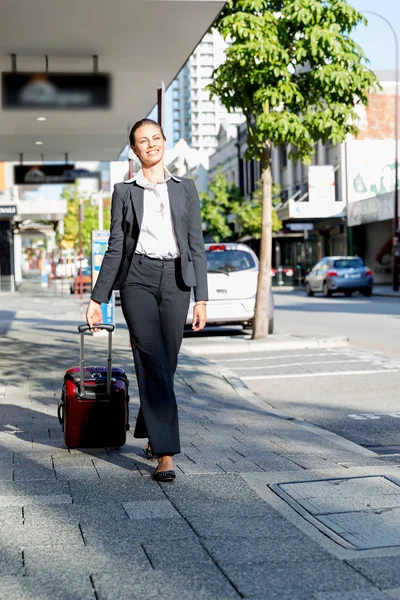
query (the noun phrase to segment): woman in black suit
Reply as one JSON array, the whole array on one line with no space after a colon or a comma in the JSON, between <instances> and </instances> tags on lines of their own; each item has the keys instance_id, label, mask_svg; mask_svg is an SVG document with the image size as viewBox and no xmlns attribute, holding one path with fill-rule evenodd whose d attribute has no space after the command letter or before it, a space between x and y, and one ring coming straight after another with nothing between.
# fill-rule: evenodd
<instances>
[{"instance_id":1,"label":"woman in black suit","mask_svg":"<svg viewBox=\"0 0 400 600\"><path fill-rule=\"evenodd\" d=\"M200 331L206 324L207 272L198 194L193 181L172 176L164 166L165 135L159 124L149 119L143 119L134 125L130 134L130 143L143 168L130 180L116 185L113 192L111 226L108 246L96 284L92 292L86 315L88 324L95 331L102 318L100 305L109 301L113 289L120 289L122 310L130 332L140 397L140 406L134 436L149 439L145 451L148 458L157 457L158 466L153 478L159 481L175 480L172 457L180 451L177 405L174 390L174 377L190 300L190 289L193 288L195 299L192 327L193 331Z\"/></svg>"}]
</instances>

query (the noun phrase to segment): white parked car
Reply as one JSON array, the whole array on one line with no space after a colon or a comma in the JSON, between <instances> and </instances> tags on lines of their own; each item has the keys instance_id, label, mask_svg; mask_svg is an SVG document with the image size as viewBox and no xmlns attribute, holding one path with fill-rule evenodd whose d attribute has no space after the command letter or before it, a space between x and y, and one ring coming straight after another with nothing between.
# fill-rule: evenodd
<instances>
[{"instance_id":1,"label":"white parked car","mask_svg":"<svg viewBox=\"0 0 400 600\"><path fill-rule=\"evenodd\" d=\"M211 325L234 324L240 324L244 326L250 326L254 316L255 301L259 264L257 256L247 245L239 243L207 243L205 246L207 261L209 297L207 308L207 324ZM274 304L271 292L269 307L269 333L273 333L274 323ZM186 325L190 326L192 322L194 299L192 292Z\"/></svg>"}]
</instances>

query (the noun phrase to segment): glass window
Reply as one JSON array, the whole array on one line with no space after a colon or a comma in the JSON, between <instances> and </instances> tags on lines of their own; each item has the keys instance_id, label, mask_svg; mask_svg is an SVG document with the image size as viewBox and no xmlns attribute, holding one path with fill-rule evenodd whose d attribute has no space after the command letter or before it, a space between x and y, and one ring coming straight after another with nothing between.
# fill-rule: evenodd
<instances>
[{"instance_id":1,"label":"glass window","mask_svg":"<svg viewBox=\"0 0 400 600\"><path fill-rule=\"evenodd\" d=\"M283 168L287 166L287 146L284 144L279 147L280 153L280 167Z\"/></svg>"},{"instance_id":2,"label":"glass window","mask_svg":"<svg viewBox=\"0 0 400 600\"><path fill-rule=\"evenodd\" d=\"M227 273L241 271L250 269L256 266L252 255L248 252L241 250L235 250L224 249L220 250L206 250L207 268L208 272L222 271ZM219 247L217 243L215 247Z\"/></svg>"},{"instance_id":3,"label":"glass window","mask_svg":"<svg viewBox=\"0 0 400 600\"><path fill-rule=\"evenodd\" d=\"M334 261L333 266L338 269L363 268L364 266L364 262L360 259L340 259Z\"/></svg>"}]
</instances>

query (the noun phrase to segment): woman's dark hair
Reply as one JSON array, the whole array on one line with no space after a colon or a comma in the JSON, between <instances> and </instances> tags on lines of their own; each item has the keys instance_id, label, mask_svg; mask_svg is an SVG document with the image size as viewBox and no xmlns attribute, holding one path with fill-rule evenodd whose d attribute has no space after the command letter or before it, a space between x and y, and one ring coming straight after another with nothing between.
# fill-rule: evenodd
<instances>
[{"instance_id":1,"label":"woman's dark hair","mask_svg":"<svg viewBox=\"0 0 400 600\"><path fill-rule=\"evenodd\" d=\"M154 125L159 128L160 131L165 141L166 138L163 130L160 124L157 122L153 120L148 118L144 118L136 122L133 126L130 132L129 137L129 141L131 146L135 146L135 133L141 126L149 124Z\"/></svg>"}]
</instances>

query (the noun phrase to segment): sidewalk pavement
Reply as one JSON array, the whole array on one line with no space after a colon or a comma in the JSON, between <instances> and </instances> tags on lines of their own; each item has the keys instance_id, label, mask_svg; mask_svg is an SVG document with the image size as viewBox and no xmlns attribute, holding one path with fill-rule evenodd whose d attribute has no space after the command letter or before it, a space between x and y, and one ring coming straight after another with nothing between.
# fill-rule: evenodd
<instances>
[{"instance_id":1,"label":"sidewalk pavement","mask_svg":"<svg viewBox=\"0 0 400 600\"><path fill-rule=\"evenodd\" d=\"M382 457L334 435L277 412L257 398L236 377L199 354L182 352L176 379L182 438L182 454L176 457L177 480L171 484L157 484L150 476L156 466L146 461L141 450L143 443L130 435L124 448L66 450L56 413L64 369L77 363L79 306L75 298L29 298L10 294L1 297L0 378L0 599L5 600L195 600L222 600L246 598L253 600L375 600L400 597L400 548L386 546L398 537L398 517L391 510L397 499L396 485L387 478L399 475L398 457ZM132 425L139 405L126 329L121 323L114 337L114 363L127 369L130 380ZM105 338L88 339L88 362L101 363L105 352ZM358 539L354 532L354 522L366 524ZM374 549L356 550L371 545L371 518Z\"/></svg>"}]
</instances>

